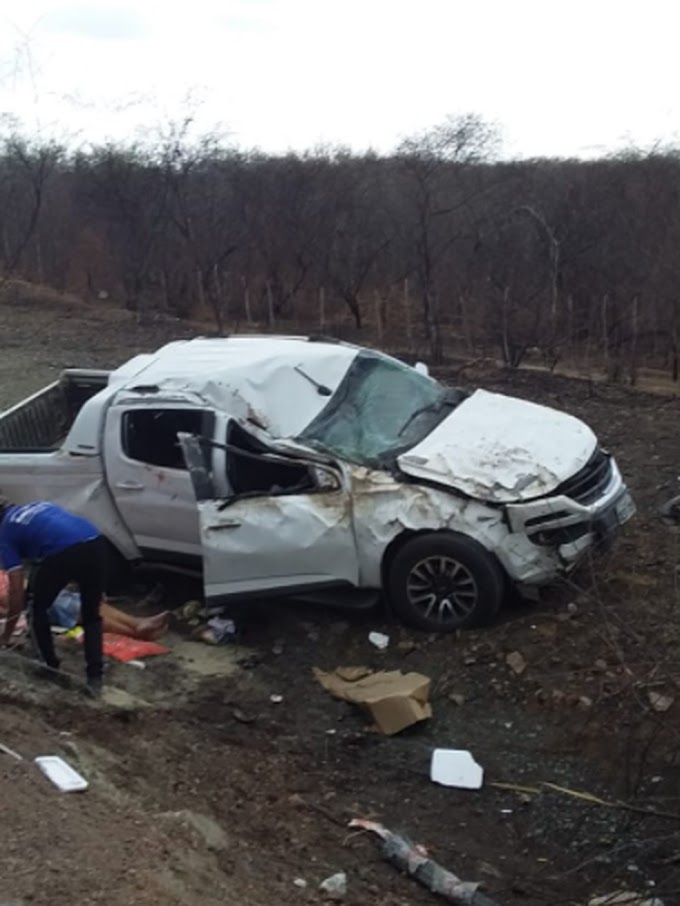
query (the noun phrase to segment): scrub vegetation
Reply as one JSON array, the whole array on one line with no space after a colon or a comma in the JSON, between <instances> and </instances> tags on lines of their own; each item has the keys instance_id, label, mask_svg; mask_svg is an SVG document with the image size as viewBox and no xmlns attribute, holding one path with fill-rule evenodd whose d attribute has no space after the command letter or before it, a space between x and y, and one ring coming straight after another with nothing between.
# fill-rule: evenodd
<instances>
[{"instance_id":1,"label":"scrub vegetation","mask_svg":"<svg viewBox=\"0 0 680 906\"><path fill-rule=\"evenodd\" d=\"M675 270L680 224L677 187L680 161L674 148L593 160L508 160L502 157L500 138L493 126L471 113L455 117L405 140L390 155L356 154L342 148L326 147L277 157L237 147L218 134L195 136L190 117L137 144L71 148L25 137L8 123L0 124L0 279L23 279L77 295L102 310L122 306L144 321L160 315L209 319L218 333L261 324L271 329L296 325L308 331L377 338L440 361L455 353L475 358L491 356L512 367L531 361L635 384L646 368L666 373L670 381L678 381L680 313Z\"/></svg>"}]
</instances>

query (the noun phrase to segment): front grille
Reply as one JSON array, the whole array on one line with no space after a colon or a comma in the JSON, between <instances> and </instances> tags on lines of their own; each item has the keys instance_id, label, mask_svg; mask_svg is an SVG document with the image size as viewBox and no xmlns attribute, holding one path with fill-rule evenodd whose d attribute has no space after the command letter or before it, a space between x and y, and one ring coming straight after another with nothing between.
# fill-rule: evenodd
<instances>
[{"instance_id":1,"label":"front grille","mask_svg":"<svg viewBox=\"0 0 680 906\"><path fill-rule=\"evenodd\" d=\"M612 462L610 456L599 447L585 466L571 478L564 482L556 491L556 495L563 495L583 505L587 505L597 500L603 493L611 481L612 471Z\"/></svg>"}]
</instances>

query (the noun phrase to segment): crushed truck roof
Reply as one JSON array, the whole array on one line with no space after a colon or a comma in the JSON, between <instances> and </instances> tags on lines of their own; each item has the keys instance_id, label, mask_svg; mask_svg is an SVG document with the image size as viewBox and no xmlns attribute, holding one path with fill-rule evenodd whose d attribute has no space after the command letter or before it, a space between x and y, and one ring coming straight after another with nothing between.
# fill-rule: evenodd
<instances>
[{"instance_id":1,"label":"crushed truck roof","mask_svg":"<svg viewBox=\"0 0 680 906\"><path fill-rule=\"evenodd\" d=\"M328 402L329 396L320 386L334 392L359 351L358 347L342 343L299 337L245 335L222 338L200 338L169 343L155 352L136 356L111 373L107 387L85 405L68 445L72 452L94 452L98 445L98 433L91 421L96 419L98 429L103 401L116 404L144 397L209 406L232 414L235 418L258 426L274 438L294 438L315 418ZM87 409L91 410L92 420L85 415Z\"/></svg>"}]
</instances>

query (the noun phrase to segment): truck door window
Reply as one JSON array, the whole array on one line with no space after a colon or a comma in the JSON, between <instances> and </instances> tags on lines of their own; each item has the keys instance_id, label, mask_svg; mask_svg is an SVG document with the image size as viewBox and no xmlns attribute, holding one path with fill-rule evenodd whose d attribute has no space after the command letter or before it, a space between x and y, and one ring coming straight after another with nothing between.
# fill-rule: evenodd
<instances>
[{"instance_id":1,"label":"truck door window","mask_svg":"<svg viewBox=\"0 0 680 906\"><path fill-rule=\"evenodd\" d=\"M227 479L234 495L257 494L266 495L288 493L299 493L316 489L316 483L307 466L294 463L289 464L269 461L264 457L269 450L256 439L246 432L235 422L231 421L227 430L227 443L230 447L227 453ZM240 455L234 447L242 450L245 455Z\"/></svg>"},{"instance_id":2,"label":"truck door window","mask_svg":"<svg viewBox=\"0 0 680 906\"><path fill-rule=\"evenodd\" d=\"M214 426L214 416L212 412L194 409L144 409L132 409L124 413L122 421L122 447L125 455L131 459L145 463L166 468L187 470L177 436L179 432L212 437Z\"/></svg>"}]
</instances>

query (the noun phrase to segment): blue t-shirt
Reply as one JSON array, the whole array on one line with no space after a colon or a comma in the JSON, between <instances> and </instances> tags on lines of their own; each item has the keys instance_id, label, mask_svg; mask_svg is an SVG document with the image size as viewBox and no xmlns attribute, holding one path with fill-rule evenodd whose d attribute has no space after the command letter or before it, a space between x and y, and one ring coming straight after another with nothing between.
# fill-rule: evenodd
<instances>
[{"instance_id":1,"label":"blue t-shirt","mask_svg":"<svg viewBox=\"0 0 680 906\"><path fill-rule=\"evenodd\" d=\"M40 560L59 553L76 544L93 540L100 534L96 527L87 520L49 502L38 501L27 504L11 506L6 509L0 525L0 559L5 570L11 570L21 566L24 560Z\"/></svg>"}]
</instances>

